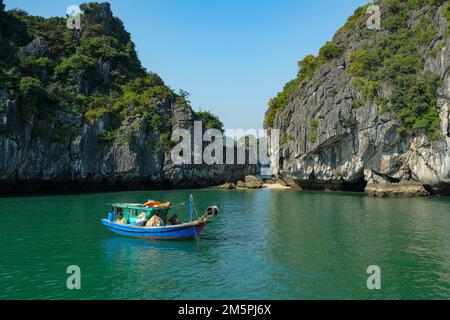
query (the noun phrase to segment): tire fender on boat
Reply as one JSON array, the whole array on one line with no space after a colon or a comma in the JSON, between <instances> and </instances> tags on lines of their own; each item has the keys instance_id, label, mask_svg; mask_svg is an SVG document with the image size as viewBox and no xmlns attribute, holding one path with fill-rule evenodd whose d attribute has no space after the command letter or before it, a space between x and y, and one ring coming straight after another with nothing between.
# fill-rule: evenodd
<instances>
[{"instance_id":1,"label":"tire fender on boat","mask_svg":"<svg viewBox=\"0 0 450 320\"><path fill-rule=\"evenodd\" d=\"M210 206L206 209L205 214L206 216L210 216L211 217L217 215L219 212L219 210L217 206Z\"/></svg>"}]
</instances>

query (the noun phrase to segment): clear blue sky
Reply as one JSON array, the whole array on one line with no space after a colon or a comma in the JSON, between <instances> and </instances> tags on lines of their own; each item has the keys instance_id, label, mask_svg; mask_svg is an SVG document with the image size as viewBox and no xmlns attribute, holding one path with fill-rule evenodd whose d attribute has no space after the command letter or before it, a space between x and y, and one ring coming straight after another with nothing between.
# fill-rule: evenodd
<instances>
[{"instance_id":1,"label":"clear blue sky","mask_svg":"<svg viewBox=\"0 0 450 320\"><path fill-rule=\"evenodd\" d=\"M330 39L356 8L368 2L366 0L156 0L110 0L113 13L121 19L136 45L140 59L146 68L159 74L168 85L177 91L181 89L189 91L193 108L211 111L219 116L227 128L234 129L261 128L268 99L276 95L287 81L293 79L297 72L297 61L309 53L317 54L320 47ZM4 0L7 9L20 8L32 14L46 17L55 16L64 16L68 5L86 2L73 0Z\"/></svg>"}]
</instances>

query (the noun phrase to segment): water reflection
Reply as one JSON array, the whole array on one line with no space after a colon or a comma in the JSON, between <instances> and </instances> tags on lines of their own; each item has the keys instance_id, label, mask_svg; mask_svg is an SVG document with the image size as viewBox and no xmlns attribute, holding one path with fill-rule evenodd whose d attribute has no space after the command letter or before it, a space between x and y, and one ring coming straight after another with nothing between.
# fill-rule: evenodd
<instances>
[{"instance_id":1,"label":"water reflection","mask_svg":"<svg viewBox=\"0 0 450 320\"><path fill-rule=\"evenodd\" d=\"M270 190L250 191L198 191L134 192L43 197L1 198L0 203L7 213L0 224L0 236L3 244L0 248L0 298L140 299L256 299L264 298L273 299L392 298L396 299L445 298L450 297L450 198L398 199L375 199L356 194L346 194ZM200 240L191 242L151 241L115 236L100 223L113 201L138 202L152 198L179 204L194 192L199 211L210 204L218 204L222 212L205 229ZM67 265L78 264L82 271L82 291L68 291L65 287ZM366 287L367 267L373 264L380 265L382 272L382 291L369 292ZM177 213L183 212L184 208L179 206Z\"/></svg>"},{"instance_id":2,"label":"water reflection","mask_svg":"<svg viewBox=\"0 0 450 320\"><path fill-rule=\"evenodd\" d=\"M277 272L276 279L286 288L292 287L293 291L306 298L320 297L333 298L361 298L406 297L448 297L450 292L448 271L450 266L449 253L450 240L448 230L449 225L448 202L440 202L437 198L425 199L375 199L363 196L315 193L293 193L285 194L271 193L269 225L271 242L267 253L276 261L282 261L285 271L289 276L281 277ZM381 292L373 293L365 289L366 269L371 264L379 265L382 269L385 286Z\"/></svg>"}]
</instances>

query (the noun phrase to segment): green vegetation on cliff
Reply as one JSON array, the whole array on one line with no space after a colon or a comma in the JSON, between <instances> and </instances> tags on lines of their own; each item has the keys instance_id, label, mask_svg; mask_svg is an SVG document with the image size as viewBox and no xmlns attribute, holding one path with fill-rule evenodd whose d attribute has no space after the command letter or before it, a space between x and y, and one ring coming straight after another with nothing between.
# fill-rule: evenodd
<instances>
[{"instance_id":1,"label":"green vegetation on cliff","mask_svg":"<svg viewBox=\"0 0 450 320\"><path fill-rule=\"evenodd\" d=\"M437 31L433 26L433 11L423 13L414 28L410 28L407 24L410 11L419 8L417 1L408 1L402 2L395 0L384 1L386 18L382 20L382 27L391 32L371 39L370 46L368 42L360 50L352 52L350 60L351 64L348 71L354 76L353 83L365 100L373 100L382 105L383 109L395 112L403 126L399 131L420 129L425 131L431 140L439 139L439 115L437 109L437 90L440 85L439 77L428 72L424 71L424 61L421 54L437 35ZM389 86L392 92L390 96L382 95L380 91L383 86ZM430 1L431 4L438 3L440 1Z\"/></svg>"},{"instance_id":2,"label":"green vegetation on cliff","mask_svg":"<svg viewBox=\"0 0 450 320\"><path fill-rule=\"evenodd\" d=\"M275 98L269 100L269 108L266 114L265 123L265 127L272 127L277 112L289 103L296 89L304 82L310 80L321 65L330 61L340 56L344 51L344 49L331 41L325 44L320 50L318 57L311 55L307 55L305 58L298 62L299 70L297 78L287 83L281 92L279 92Z\"/></svg>"},{"instance_id":3,"label":"green vegetation on cliff","mask_svg":"<svg viewBox=\"0 0 450 320\"><path fill-rule=\"evenodd\" d=\"M370 101L374 101L381 106L383 111L393 111L402 125L399 131L424 131L431 140L440 138L439 127L440 122L437 106L437 90L441 84L439 77L425 70L424 52L430 51L429 46L436 37L438 31L433 23L439 6L447 1L441 0L378 0L373 3L379 5L382 11L382 30L376 31L365 28L367 6L358 8L355 13L337 33L335 42L329 42L321 49L317 58L309 55L299 62L299 72L297 78L289 82L277 96L269 101L269 108L266 114L265 127L273 127L276 113L287 106L290 101L302 94L301 90L314 76L319 68L325 63L342 56L347 49L350 62L345 71L352 76L352 86L357 89L359 96L353 105L361 106ZM355 36L359 44L356 50L347 48L349 40L355 42ZM446 6L445 14L450 24L450 6Z\"/></svg>"},{"instance_id":4,"label":"green vegetation on cliff","mask_svg":"<svg viewBox=\"0 0 450 320\"><path fill-rule=\"evenodd\" d=\"M165 84L159 76L144 69L139 60L133 43L121 20L113 16L108 3L90 3L79 6L83 12L81 31L67 29L65 18L45 18L28 15L25 11L19 10L4 11L3 1L0 0L0 88L6 89L11 97L16 100L24 121L34 117L56 122L56 112L60 110L83 115L92 122L108 113L115 118L115 125L102 134L102 140L106 142L113 141L123 120L131 116L143 117L151 130L157 130L167 135L172 127L168 117L162 120L161 106L173 103L190 106L184 92L177 94ZM207 126L223 127L220 121L212 116L206 118ZM199 114L196 118L201 119L206 114Z\"/></svg>"}]
</instances>

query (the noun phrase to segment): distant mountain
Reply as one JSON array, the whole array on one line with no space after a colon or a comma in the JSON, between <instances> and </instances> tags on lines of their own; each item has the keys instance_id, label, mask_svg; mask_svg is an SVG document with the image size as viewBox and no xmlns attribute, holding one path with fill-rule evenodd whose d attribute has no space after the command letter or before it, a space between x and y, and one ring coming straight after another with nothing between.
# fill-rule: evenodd
<instances>
[{"instance_id":1,"label":"distant mountain","mask_svg":"<svg viewBox=\"0 0 450 320\"><path fill-rule=\"evenodd\" d=\"M192 129L194 120L202 120L206 129L212 127L222 129L223 125L217 117L208 112L195 113L191 108L187 92L174 93L158 75L144 69L139 60L133 43L121 20L113 15L109 3L90 3L82 5L81 30L68 29L65 18L45 18L29 15L24 11L18 9L5 12L2 0L0 0L0 191L18 191L43 187L57 189L80 189L154 187L178 187L217 184L225 181L242 179L252 169L242 166L205 168L201 166L176 167L171 164L169 151L172 144L170 140L172 130L178 127Z\"/></svg>"},{"instance_id":2,"label":"distant mountain","mask_svg":"<svg viewBox=\"0 0 450 320\"><path fill-rule=\"evenodd\" d=\"M281 157L279 176L290 184L306 188L349 190L365 190L369 193L381 196L398 195L424 195L430 193L450 194L450 82L449 77L450 55L449 32L450 10L449 1L437 0L381 0L373 2L381 9L381 28L367 28L369 4L360 8L321 50L318 56L309 55L299 62L299 72L297 78L286 84L284 88L269 104L265 119L265 127L281 129L282 136Z\"/></svg>"}]
</instances>

